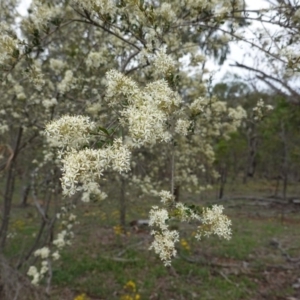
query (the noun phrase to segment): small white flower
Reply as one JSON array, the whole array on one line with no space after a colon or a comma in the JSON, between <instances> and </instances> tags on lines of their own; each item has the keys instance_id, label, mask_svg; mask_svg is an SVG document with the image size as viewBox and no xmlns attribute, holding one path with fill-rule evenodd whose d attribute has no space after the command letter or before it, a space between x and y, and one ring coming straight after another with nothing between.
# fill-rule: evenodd
<instances>
[{"instance_id":1,"label":"small white flower","mask_svg":"<svg viewBox=\"0 0 300 300\"><path fill-rule=\"evenodd\" d=\"M175 248L175 243L179 241L179 234L176 230L171 231L167 230L163 230L162 232L154 231L151 232L151 235L154 235L154 240L151 245L149 249L154 249L155 253L159 255L161 260L163 261L165 266L167 266L171 264L171 258L175 256L177 252Z\"/></svg>"},{"instance_id":2,"label":"small white flower","mask_svg":"<svg viewBox=\"0 0 300 300\"><path fill-rule=\"evenodd\" d=\"M58 260L60 257L60 255L58 251L57 251L52 254L53 260Z\"/></svg>"},{"instance_id":3,"label":"small white flower","mask_svg":"<svg viewBox=\"0 0 300 300\"><path fill-rule=\"evenodd\" d=\"M174 196L168 191L162 190L159 194L159 195L161 198L161 202L164 204L168 204L173 202L174 200Z\"/></svg>"},{"instance_id":4,"label":"small white flower","mask_svg":"<svg viewBox=\"0 0 300 300\"><path fill-rule=\"evenodd\" d=\"M171 56L166 54L166 49L164 48L160 48L157 52L154 59L153 64L155 72L155 74L159 75L163 75L167 76L171 74L175 71L176 67L176 63L175 62L171 57Z\"/></svg>"},{"instance_id":5,"label":"small white flower","mask_svg":"<svg viewBox=\"0 0 300 300\"><path fill-rule=\"evenodd\" d=\"M201 239L202 236L209 236L213 234L217 235L226 239L230 239L232 234L230 226L231 226L231 220L229 220L227 216L223 214L224 207L221 205L213 205L212 208L205 208L204 207L202 216L201 220L203 224L198 227L198 231L195 237L197 239Z\"/></svg>"},{"instance_id":6,"label":"small white flower","mask_svg":"<svg viewBox=\"0 0 300 300\"><path fill-rule=\"evenodd\" d=\"M43 275L49 270L48 263L47 261L42 261L42 267L40 271L40 274Z\"/></svg>"},{"instance_id":7,"label":"small white flower","mask_svg":"<svg viewBox=\"0 0 300 300\"><path fill-rule=\"evenodd\" d=\"M89 117L83 116L71 116L65 115L59 119L51 122L46 125L45 134L47 137L48 141L51 146L59 147L63 148L67 146L73 148L77 148L89 142L90 132L94 130L96 126L95 122L91 122Z\"/></svg>"},{"instance_id":8,"label":"small white flower","mask_svg":"<svg viewBox=\"0 0 300 300\"><path fill-rule=\"evenodd\" d=\"M180 119L178 119L176 123L175 130L175 132L181 135L186 136L188 134L188 130L191 124L191 121Z\"/></svg>"},{"instance_id":9,"label":"small white flower","mask_svg":"<svg viewBox=\"0 0 300 300\"><path fill-rule=\"evenodd\" d=\"M38 273L38 272L36 267L34 266L30 266L29 271L28 269L27 275L32 276L36 276L34 275Z\"/></svg>"},{"instance_id":10,"label":"small white flower","mask_svg":"<svg viewBox=\"0 0 300 300\"><path fill-rule=\"evenodd\" d=\"M69 221L71 221L71 222L76 220L76 215L75 215L71 213L69 217Z\"/></svg>"},{"instance_id":11,"label":"small white flower","mask_svg":"<svg viewBox=\"0 0 300 300\"><path fill-rule=\"evenodd\" d=\"M43 259L48 258L50 253L50 251L48 247L43 247L43 248L36 250L34 253L35 256L39 256Z\"/></svg>"},{"instance_id":12,"label":"small white flower","mask_svg":"<svg viewBox=\"0 0 300 300\"><path fill-rule=\"evenodd\" d=\"M149 213L149 226L158 226L161 230L165 230L169 227L168 226L166 223L166 222L169 218L168 212L166 209L160 208L156 206L153 206Z\"/></svg>"},{"instance_id":13,"label":"small white flower","mask_svg":"<svg viewBox=\"0 0 300 300\"><path fill-rule=\"evenodd\" d=\"M38 285L39 282L41 278L39 273L36 273L34 276L32 281L31 281L33 285Z\"/></svg>"}]
</instances>

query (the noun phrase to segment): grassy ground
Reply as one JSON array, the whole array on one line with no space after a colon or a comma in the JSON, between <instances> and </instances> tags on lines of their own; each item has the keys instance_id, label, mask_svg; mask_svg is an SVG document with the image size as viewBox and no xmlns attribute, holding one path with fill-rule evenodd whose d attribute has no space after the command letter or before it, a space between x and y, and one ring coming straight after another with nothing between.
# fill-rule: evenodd
<instances>
[{"instance_id":1,"label":"grassy ground","mask_svg":"<svg viewBox=\"0 0 300 300\"><path fill-rule=\"evenodd\" d=\"M75 229L76 236L72 245L62 253L62 259L53 264L53 289L51 299L55 300L120 299L126 300L153 299L208 299L218 300L229 299L300 299L300 208L291 205L283 207L264 205L253 205L250 201L235 200L222 203L226 208L226 213L231 217L233 225L233 238L229 241L223 241L216 238L204 239L198 243L194 238L194 228L190 226L180 228L183 238L178 247L179 255L173 262L171 267L165 267L153 252L148 250L151 240L148 228L138 230L128 227L126 233L120 233L117 227L118 221L118 210L109 208L117 206L113 203L109 205L91 204L80 204L77 209L80 223ZM12 217L12 227L17 235L9 240L7 254L12 257L31 241L35 232L35 217L32 208L22 209ZM129 203L129 221L134 218L145 218L150 204L141 200L139 204ZM197 201L191 196L185 196L192 201Z\"/></svg>"}]
</instances>

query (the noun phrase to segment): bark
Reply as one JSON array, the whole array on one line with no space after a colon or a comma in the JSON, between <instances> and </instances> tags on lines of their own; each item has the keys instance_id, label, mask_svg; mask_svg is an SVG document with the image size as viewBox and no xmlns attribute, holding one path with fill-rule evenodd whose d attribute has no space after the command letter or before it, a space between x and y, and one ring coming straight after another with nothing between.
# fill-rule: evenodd
<instances>
[{"instance_id":1,"label":"bark","mask_svg":"<svg viewBox=\"0 0 300 300\"><path fill-rule=\"evenodd\" d=\"M26 202L28 201L29 191L30 193L31 186L32 185L28 184L24 186L22 190L20 205L23 207L25 207L29 204Z\"/></svg>"},{"instance_id":2,"label":"bark","mask_svg":"<svg viewBox=\"0 0 300 300\"><path fill-rule=\"evenodd\" d=\"M221 169L220 176L220 183L218 199L222 199L224 196L224 192L225 186L227 179L227 172L226 167L225 167Z\"/></svg>"},{"instance_id":3,"label":"bark","mask_svg":"<svg viewBox=\"0 0 300 300\"><path fill-rule=\"evenodd\" d=\"M246 163L244 176L243 183L246 183L248 177L253 177L255 173L256 167L257 144L257 135L254 133L252 133L253 128L250 128L248 134L247 133L248 143L248 155Z\"/></svg>"},{"instance_id":4,"label":"bark","mask_svg":"<svg viewBox=\"0 0 300 300\"><path fill-rule=\"evenodd\" d=\"M180 198L180 186L178 185L176 185L173 192L174 200L175 202L179 202Z\"/></svg>"},{"instance_id":5,"label":"bark","mask_svg":"<svg viewBox=\"0 0 300 300\"><path fill-rule=\"evenodd\" d=\"M120 224L124 229L126 225L126 199L125 195L126 183L125 178L122 177L121 180L121 185L120 202Z\"/></svg>"},{"instance_id":6,"label":"bark","mask_svg":"<svg viewBox=\"0 0 300 300\"><path fill-rule=\"evenodd\" d=\"M3 202L3 208L2 221L0 229L0 252L2 252L5 246L10 216L14 188L16 171L16 159L19 152L19 147L21 142L23 130L22 126L21 128L20 126L16 140L15 146L13 150L13 153L10 159L8 166L4 195Z\"/></svg>"},{"instance_id":7,"label":"bark","mask_svg":"<svg viewBox=\"0 0 300 300\"><path fill-rule=\"evenodd\" d=\"M283 144L283 157L282 162L283 188L282 193L283 191L283 196L284 200L286 200L287 190L288 181L289 163L289 152L287 139L286 135L286 131L284 122L281 122L281 137Z\"/></svg>"}]
</instances>

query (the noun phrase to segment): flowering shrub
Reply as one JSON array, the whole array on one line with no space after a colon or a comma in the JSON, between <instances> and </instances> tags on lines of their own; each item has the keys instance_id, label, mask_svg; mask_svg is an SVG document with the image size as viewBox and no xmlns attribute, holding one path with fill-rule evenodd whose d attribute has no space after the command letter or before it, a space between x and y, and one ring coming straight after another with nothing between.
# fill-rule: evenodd
<instances>
[{"instance_id":1,"label":"flowering shrub","mask_svg":"<svg viewBox=\"0 0 300 300\"><path fill-rule=\"evenodd\" d=\"M31 266L28 273L35 285L48 274L51 279L51 261L59 259L61 249L72 242L75 217L68 209L62 208L60 214L49 219L47 211L51 197L57 199L60 193L57 179L61 177L62 196L68 197L80 194L82 201L87 202L94 198L105 200L108 196L103 187L104 179L112 179L121 184L123 199L126 185L138 185L144 194L161 198L161 207L153 206L150 213L153 241L150 248L156 252L166 266L176 254L176 245L180 240L179 231L170 229L169 221L193 222L197 228L196 239L213 234L226 239L231 237L231 222L223 213L223 207L215 205L209 208L183 203L174 196L179 189L199 193L210 186L201 182L201 176L219 176L212 168L215 157L213 145L220 138L229 139L231 134L241 125L246 114L242 106L231 107L211 94L208 79L209 73L205 67L211 57L224 58L230 40L245 39L239 30L247 16L244 1L219 0L207 1L133 1L95 0L47 1L33 0L28 14L16 21L15 1L5 1L1 7L0 18L9 22L0 22L0 71L2 98L0 105L0 129L6 149L4 168L8 170L3 217L0 229L0 248L4 248L8 230L17 160L26 149L26 158L29 162L28 167L36 205L44 225L53 228L56 219L60 221L63 227L52 242L49 236L44 239L45 244L39 236L28 258L33 253L41 267ZM281 47L257 46L275 59L282 55L281 63L292 72L299 70L298 48L299 34L294 32L299 18L299 7L294 6L288 1L279 1L278 18L273 18L276 5L258 13L257 20L276 23L288 33L296 42L283 41ZM271 108L259 102L253 112L254 120L261 120L264 111ZM40 205L37 194L49 194L44 206Z\"/></svg>"}]
</instances>

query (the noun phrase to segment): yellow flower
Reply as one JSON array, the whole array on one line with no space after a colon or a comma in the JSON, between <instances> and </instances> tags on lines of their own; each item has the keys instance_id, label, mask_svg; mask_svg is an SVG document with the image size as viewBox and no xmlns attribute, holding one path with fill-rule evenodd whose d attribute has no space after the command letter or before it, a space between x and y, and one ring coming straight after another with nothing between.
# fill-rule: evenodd
<instances>
[{"instance_id":1,"label":"yellow flower","mask_svg":"<svg viewBox=\"0 0 300 300\"><path fill-rule=\"evenodd\" d=\"M181 239L180 242L181 246L186 250L190 250L190 247L188 243L185 239Z\"/></svg>"},{"instance_id":2,"label":"yellow flower","mask_svg":"<svg viewBox=\"0 0 300 300\"><path fill-rule=\"evenodd\" d=\"M131 280L129 281L125 284L124 289L129 290L127 291L131 291L135 293L136 291L136 284L132 281Z\"/></svg>"},{"instance_id":3,"label":"yellow flower","mask_svg":"<svg viewBox=\"0 0 300 300\"><path fill-rule=\"evenodd\" d=\"M123 228L119 225L113 227L115 235L116 234L117 235L121 235L123 232Z\"/></svg>"},{"instance_id":4,"label":"yellow flower","mask_svg":"<svg viewBox=\"0 0 300 300\"><path fill-rule=\"evenodd\" d=\"M141 298L139 294L136 294L134 300L140 300Z\"/></svg>"},{"instance_id":5,"label":"yellow flower","mask_svg":"<svg viewBox=\"0 0 300 300\"><path fill-rule=\"evenodd\" d=\"M24 229L25 223L23 220L17 220L14 222L12 227L17 230L21 230Z\"/></svg>"},{"instance_id":6,"label":"yellow flower","mask_svg":"<svg viewBox=\"0 0 300 300\"><path fill-rule=\"evenodd\" d=\"M74 300L88 300L89 299L84 292L83 294L81 294L75 297Z\"/></svg>"}]
</instances>

